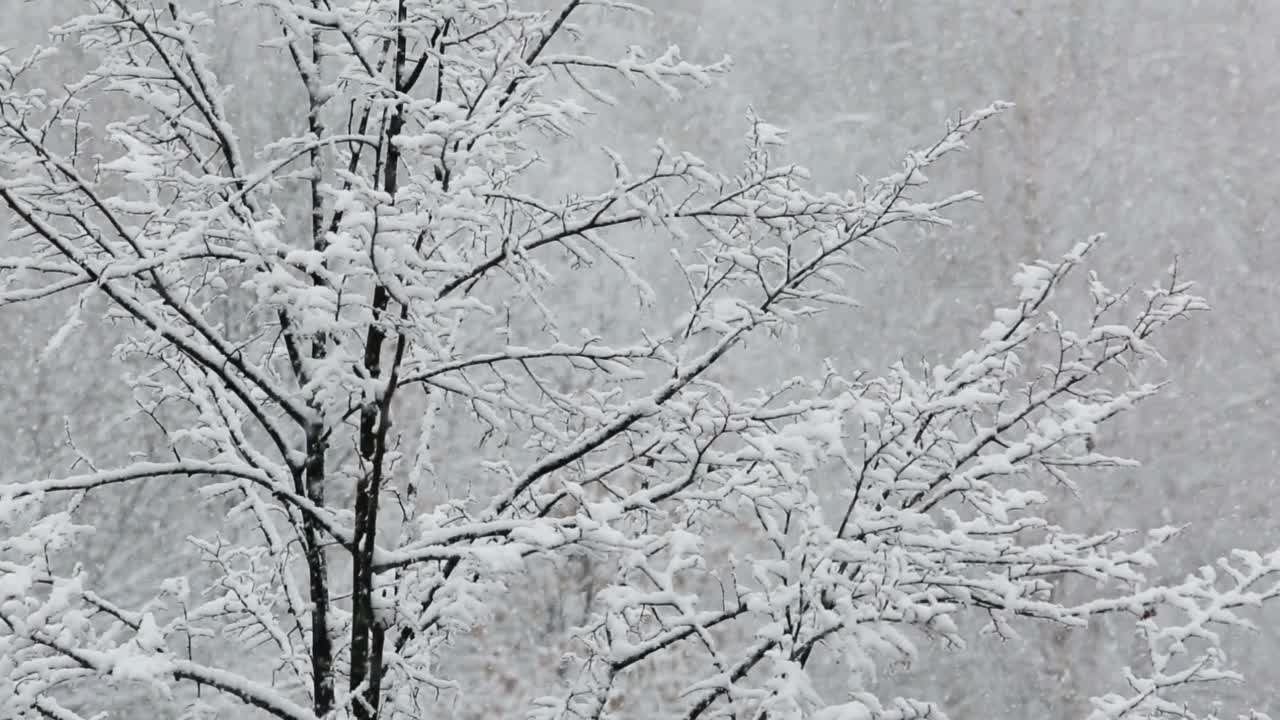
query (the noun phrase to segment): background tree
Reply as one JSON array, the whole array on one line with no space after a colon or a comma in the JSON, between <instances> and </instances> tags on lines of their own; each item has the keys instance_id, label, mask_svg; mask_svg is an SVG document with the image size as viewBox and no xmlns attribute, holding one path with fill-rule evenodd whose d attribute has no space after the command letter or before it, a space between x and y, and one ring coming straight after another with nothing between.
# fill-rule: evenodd
<instances>
[{"instance_id":1,"label":"background tree","mask_svg":"<svg viewBox=\"0 0 1280 720\"><path fill-rule=\"evenodd\" d=\"M958 119L890 176L836 195L808 190L804 172L778 161L781 132L752 116L745 163L731 176L664 145L632 171L620 153L574 174L573 192L560 192L538 149L562 147L604 93L594 73L644 78L666 92L724 69L632 49L609 61L572 44L589 7L520 13L495 3L386 3L352 9L278 2L221 7L218 22L174 5L159 9L119 0L59 26L55 35L83 52L51 71L44 53L9 58L3 103L4 200L11 213L6 302L49 302L73 292L71 330L103 300L121 337L115 369L161 443L129 443L146 458L81 456L74 475L6 483L3 614L8 710L66 717L102 707L76 688L149 686L193 717L239 701L280 717L418 715L429 705L473 712L497 696L544 715L743 713L905 717L939 710L918 700L879 701L867 694L874 668L911 657L921 639L960 645L975 611L1003 635L1016 615L1072 626L1101 613L1132 612L1152 650L1151 664L1096 707L1111 717L1182 709L1180 686L1223 677L1207 624L1236 622L1232 608L1267 600L1275 556L1240 555L1223 584L1208 576L1146 588L1150 546L1113 531L1074 533L1047 520L1038 484L1117 461L1088 447L1097 427L1154 389L1129 377L1155 330L1204 304L1175 276L1132 307L1094 282L1076 334L1045 303L1093 243L1018 273L1017 298L957 361L876 380L811 361L813 381L762 381L734 356L802 347L796 329L823 306L849 304L841 286L858 253L891 242L890 225L943 224L939 212L972 194L923 194L923 170L962 142L989 111ZM133 610L92 591L75 520L106 487L154 482L214 497L229 513L216 532L190 541L206 568L163 583ZM228 24L273 35L270 45L226 59L232 68L293 66L280 129L222 85L204 48ZM505 641L542 611L574 619L546 625L547 641L512 660ZM569 612L528 589L567 574L582 578L581 606ZM1074 574L1102 583L1104 594L1068 603L1052 590ZM583 276L614 306L626 312L581 312ZM1186 638L1203 638L1209 648L1188 658ZM680 668L679 676L654 676L646 667ZM1151 616L1161 604L1186 618ZM495 645L508 664L492 673ZM513 590L529 603L501 602Z\"/></svg>"}]
</instances>

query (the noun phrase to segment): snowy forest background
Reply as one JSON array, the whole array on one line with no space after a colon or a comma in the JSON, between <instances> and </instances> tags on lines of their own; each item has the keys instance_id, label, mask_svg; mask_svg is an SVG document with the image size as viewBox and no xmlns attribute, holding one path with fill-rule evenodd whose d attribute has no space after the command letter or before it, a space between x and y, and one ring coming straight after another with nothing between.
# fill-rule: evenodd
<instances>
[{"instance_id":1,"label":"snowy forest background","mask_svg":"<svg viewBox=\"0 0 1280 720\"><path fill-rule=\"evenodd\" d=\"M898 252L876 253L853 284L860 310L818 318L796 342L802 357L834 357L849 365L884 368L897 360L951 358L969 347L1022 261L1059 256L1093 232L1108 233L1093 260L1113 283L1145 282L1175 257L1214 307L1211 314L1171 327L1160 345L1170 364L1137 370L1174 381L1164 393L1109 424L1096 441L1101 451L1141 459L1142 467L1091 474L1091 491L1060 508L1076 525L1094 529L1188 523L1189 539L1166 550L1166 582L1237 547L1271 548L1280 536L1280 520L1272 509L1278 479L1280 355L1278 222L1280 94L1280 4L1269 2L1108 2L1097 0L887 2L655 0L653 16L628 15L586 27L603 48L638 36L677 43L688 58L733 57L733 72L676 102L642 84L575 138L545 148L549 188L599 169L599 144L639 155L661 136L722 166L739 157L747 109L790 131L787 158L808 167L821 185L845 187L894 167L903 149L933 141L944 118L1003 99L1017 105L985 126L939 178L946 189L979 189L986 201L954 209L955 227L904 232ZM65 318L66 303L0 308L0 484L61 473L81 451L105 463L160 440L131 414L136 408L108 354L117 339L110 324L88 321L48 357L41 352ZM954 654L930 647L912 666L879 674L875 688L890 695L924 690L954 718L1068 718L1088 715L1088 700L1136 651L1128 626L1101 622L1083 631L1039 626L1014 641L987 636ZM109 596L124 604L192 564L197 552L184 538L218 526L218 505L196 505L184 486L151 484L92 494L84 509L101 529L82 556ZM510 602L544 603L540 621L499 627L487 641L502 652L473 672L497 672L504 695L519 698L555 667L537 652L580 619L577 580L550 575ZM286 66L247 69L233 60L274 32L264 25L227 24L213 50L215 71L229 73L242 137L274 137L302 97ZM1280 609L1258 613L1259 633L1229 633L1224 645L1251 682L1213 690L1231 704L1280 714L1273 688L1280 687ZM26 49L65 8L64 4L0 0L0 46ZM737 354L731 370L749 386L753 377L789 376L789 353ZM629 290L603 282L574 289L584 312L631 303ZM121 702L122 717L151 717L144 693ZM474 438L456 437L435 453L472 453ZM499 717L485 708L458 706L459 717Z\"/></svg>"}]
</instances>

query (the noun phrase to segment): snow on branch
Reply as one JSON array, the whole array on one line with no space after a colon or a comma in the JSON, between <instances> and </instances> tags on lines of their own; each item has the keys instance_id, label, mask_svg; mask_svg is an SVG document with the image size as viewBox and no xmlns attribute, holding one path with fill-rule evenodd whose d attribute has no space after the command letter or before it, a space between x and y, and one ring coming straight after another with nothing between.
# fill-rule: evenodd
<instances>
[{"instance_id":1,"label":"snow on branch","mask_svg":"<svg viewBox=\"0 0 1280 720\"><path fill-rule=\"evenodd\" d=\"M727 61L696 63L674 47L602 57L584 41L583 8L634 10L628 3L568 1L546 12L492 1L226 2L218 10L269 35L232 72L264 72L295 95L269 138L235 121L263 109L217 74L204 44L222 24L177 5L108 0L50 30L58 48L79 48L81 79L52 85L49 51L0 59L0 200L16 220L0 257L0 304L44 304L79 293L48 353L89 323L90 297L110 306L98 328L116 339L115 372L158 440L119 431L120 465L44 477L6 477L0 485L0 716L96 718L127 688L190 718L258 712L281 718L412 718L451 714L540 718L940 718L946 708L922 698L876 698L870 684L879 669L918 658L923 644L962 648L975 622L1009 635L1028 620L1078 628L1102 614L1135 616L1150 660L1094 702L1097 719L1181 714L1188 685L1232 679L1215 628L1244 624L1238 611L1276 598L1276 556L1242 553L1177 585L1155 586L1147 580L1172 532L1085 531L1050 520L1055 487L1083 495L1082 474L1135 464L1093 449L1099 428L1162 389L1132 380L1133 364L1159 356L1160 332L1208 306L1176 271L1140 295L1110 292L1095 274L1079 277L1100 236L1018 269L1007 301L973 328L973 348L950 360L873 371L793 357L794 377L743 377L751 353L857 305L853 274L908 226L948 226L952 209L978 194L934 192L928 178L1006 103L957 117L883 176L837 192L815 188L804 168L784 162L786 131L749 114L742 163L726 170L664 142L642 157L606 148L606 176L557 195L537 173L549 138L575 134L608 97L597 77L620 74L675 94L728 70ZM220 511L186 540L201 563L186 574L112 601L80 559L96 531L85 499L162 483ZM1093 307L1077 324L1058 302L1077 279ZM1068 605L1055 590L1076 577L1094 584L1094 599ZM835 693L817 690L819 658L847 666ZM518 639L537 631L541 640L517 658Z\"/></svg>"}]
</instances>

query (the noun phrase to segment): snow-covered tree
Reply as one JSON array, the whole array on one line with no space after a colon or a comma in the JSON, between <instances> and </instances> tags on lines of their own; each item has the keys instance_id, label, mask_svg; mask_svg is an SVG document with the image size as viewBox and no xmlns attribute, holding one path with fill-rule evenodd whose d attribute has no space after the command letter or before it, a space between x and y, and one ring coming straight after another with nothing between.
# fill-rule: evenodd
<instances>
[{"instance_id":1,"label":"snow-covered tree","mask_svg":"<svg viewBox=\"0 0 1280 720\"><path fill-rule=\"evenodd\" d=\"M0 487L0 703L4 717L93 718L116 707L113 695L139 691L168 716L650 718L940 718L947 710L927 698L875 697L873 676L933 648L959 651L975 630L1010 635L1029 620L1077 628L1102 615L1131 615L1145 655L1079 712L1095 718L1210 717L1213 697L1194 688L1234 678L1216 631L1248 622L1240 612L1280 595L1280 553L1240 552L1175 584L1149 581L1159 550L1178 530L1083 532L1051 522L1049 486L1080 492L1079 475L1133 463L1095 450L1096 428L1161 389L1134 377L1134 365L1160 359L1153 341L1166 324L1208 307L1176 270L1143 292L1111 292L1094 273L1079 279L1094 311L1072 319L1051 309L1100 239L1021 268L1008 301L975 327L973 349L948 362L893 365L883 376L793 352L798 375L749 386L732 372L736 356L797 348L812 315L854 307L858 264L895 242L894 226L947 225L946 212L977 194L929 192L927 173L1005 105L955 117L891 173L847 191L819 191L784 156L786 132L749 116L741 165L724 171L661 141L647 158L602 151L604 172L573 179L573 193L548 193L544 157L615 101L607 84L617 77L679 95L729 68L633 45L610 54L581 31L588 12L637 12L627 3L573 0L547 11L493 0L242 0L217 7L218 26L272 27L272 40L236 59L236 76L212 70L213 17L181 4L104 0L51 29L52 46L0 55L0 198L10 217L0 269L0 304L38 304L73 295L68 320L44 351L55 354L84 323L109 324L121 337L107 370L165 441L128 447L128 459L107 466L85 452L65 474L8 478ZM217 527L188 538L203 561L129 605L94 590L102 580L80 562L94 535L82 507L92 495L159 484L190 488L191 499L226 510ZM238 119L268 111L237 95L234 80L279 68L283 57L296 85L280 94L294 131L259 143L238 132ZM549 607L557 614L534 650L510 647L511 628L541 624ZM1068 602L1058 588L1080 577L1093 583L1088 599Z\"/></svg>"}]
</instances>

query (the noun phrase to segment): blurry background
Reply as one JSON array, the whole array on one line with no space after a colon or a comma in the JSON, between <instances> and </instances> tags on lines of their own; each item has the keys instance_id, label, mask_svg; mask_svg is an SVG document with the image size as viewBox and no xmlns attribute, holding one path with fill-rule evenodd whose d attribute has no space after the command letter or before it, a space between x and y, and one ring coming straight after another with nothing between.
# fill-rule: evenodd
<instances>
[{"instance_id":1,"label":"blurry background","mask_svg":"<svg viewBox=\"0 0 1280 720\"><path fill-rule=\"evenodd\" d=\"M903 150L935 139L945 117L1002 99L1018 105L976 135L972 150L933 172L947 187L978 189L987 202L963 208L953 229L900 237L901 252L863 258L868 271L854 282L863 310L825 318L802 343L806 353L879 369L898 359L946 361L971 344L1020 263L1060 254L1092 232L1110 235L1094 263L1114 289L1155 280L1176 255L1185 276L1199 281L1216 312L1179 326L1161 344L1170 365L1140 371L1175 383L1161 397L1109 427L1101 449L1142 459L1142 469L1086 478L1084 497L1063 507L1061 520L1085 529L1191 523L1186 538L1165 557L1168 581L1238 545L1265 550L1280 545L1280 519L1272 512L1280 447L1280 409L1271 399L1280 386L1280 248L1276 243L1280 142L1280 2L1062 1L659 0L653 17L584 17L592 46L617 50L629 44L675 42L693 59L732 55L736 70L713 88L673 101L650 89L618 90L623 108L602 111L593 129L548 151L554 175L570 187L577 173L598 167L600 143L638 156L660 136L729 170L741 154L747 107L790 131L790 159L811 168L816 183L833 190L894 170ZM132 402L108 359L112 329L93 318L42 363L38 358L69 304L0 308L0 479L61 472L76 458L67 437L104 464L156 436L141 424L117 424ZM1020 641L977 640L966 651L925 654L915 668L878 679L885 695L919 689L924 698L941 701L952 718L1067 718L1088 715L1087 696L1112 688L1134 645L1125 633L1101 626L1077 633L1030 628ZM90 550L99 569L124 596L138 583L173 574L185 561L182 537L217 520L176 487L152 486L98 499L104 539ZM238 91L246 138L266 137L295 125L287 98L296 80L246 72L236 55L270 30L236 23L210 49ZM1251 683L1229 699L1280 714L1268 688L1280 687L1280 612L1259 617L1261 632L1227 644ZM0 46L27 46L68 6L0 0ZM743 360L745 378L781 369L776 355Z\"/></svg>"}]
</instances>

